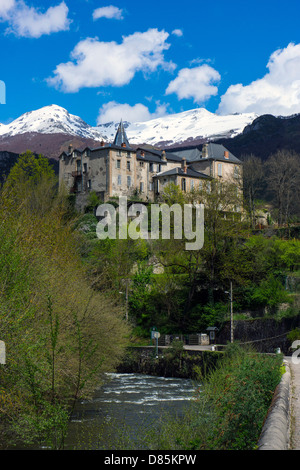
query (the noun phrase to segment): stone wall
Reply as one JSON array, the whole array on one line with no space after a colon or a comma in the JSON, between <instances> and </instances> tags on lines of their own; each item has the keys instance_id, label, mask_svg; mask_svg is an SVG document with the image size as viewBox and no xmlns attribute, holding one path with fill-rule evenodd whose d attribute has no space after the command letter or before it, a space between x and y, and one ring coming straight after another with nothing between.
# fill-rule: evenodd
<instances>
[{"instance_id":1,"label":"stone wall","mask_svg":"<svg viewBox=\"0 0 300 470\"><path fill-rule=\"evenodd\" d=\"M290 344L286 336L290 331L300 326L300 315L289 318L284 318L279 321L272 318L264 318L234 321L234 340L243 343L248 343L259 352L274 353L278 347L286 355L288 355L292 352L289 350ZM225 344L230 342L230 322L226 322L222 327L218 333L216 340L217 344Z\"/></svg>"},{"instance_id":2,"label":"stone wall","mask_svg":"<svg viewBox=\"0 0 300 470\"><path fill-rule=\"evenodd\" d=\"M178 350L175 348L158 348L158 354L156 355L156 347L132 347L127 349L123 362L118 367L117 372L122 373L137 373L165 377L189 378L194 379L199 378L199 374L204 375L215 367L222 353L210 351L192 351Z\"/></svg>"}]
</instances>

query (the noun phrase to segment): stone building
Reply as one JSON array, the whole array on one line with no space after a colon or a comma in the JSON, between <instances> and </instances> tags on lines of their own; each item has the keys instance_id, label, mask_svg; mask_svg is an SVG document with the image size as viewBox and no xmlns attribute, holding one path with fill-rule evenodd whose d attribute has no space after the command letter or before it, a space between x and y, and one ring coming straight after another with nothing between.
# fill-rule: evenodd
<instances>
[{"instance_id":1,"label":"stone building","mask_svg":"<svg viewBox=\"0 0 300 470\"><path fill-rule=\"evenodd\" d=\"M154 201L162 193L165 186L172 182L179 186L181 190L187 192L201 188L215 178L224 180L241 177L241 162L221 145L209 143L203 145L202 150L196 149L187 149L172 151L155 149L149 146L141 146L134 149L130 144L127 138L122 120L118 127L113 144L102 143L96 148L86 148L82 150L70 148L68 152L63 152L59 158L59 179L60 185L65 185L68 191L76 194L79 198L86 199L91 191L95 191L101 200L105 202L112 198L120 196L135 197L145 201Z\"/></svg>"}]
</instances>

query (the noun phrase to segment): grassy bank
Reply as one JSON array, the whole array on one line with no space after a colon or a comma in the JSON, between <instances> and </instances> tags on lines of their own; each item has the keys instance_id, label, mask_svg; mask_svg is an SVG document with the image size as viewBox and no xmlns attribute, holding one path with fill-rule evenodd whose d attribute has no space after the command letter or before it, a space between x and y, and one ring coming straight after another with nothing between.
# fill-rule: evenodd
<instances>
[{"instance_id":1,"label":"grassy bank","mask_svg":"<svg viewBox=\"0 0 300 470\"><path fill-rule=\"evenodd\" d=\"M149 433L147 446L152 449L165 450L255 450L276 386L280 382L282 371L282 355L265 355L231 344L216 368L205 377L202 377L203 385L196 394L195 399L187 409L184 417L179 419L163 417L158 426Z\"/></svg>"}]
</instances>

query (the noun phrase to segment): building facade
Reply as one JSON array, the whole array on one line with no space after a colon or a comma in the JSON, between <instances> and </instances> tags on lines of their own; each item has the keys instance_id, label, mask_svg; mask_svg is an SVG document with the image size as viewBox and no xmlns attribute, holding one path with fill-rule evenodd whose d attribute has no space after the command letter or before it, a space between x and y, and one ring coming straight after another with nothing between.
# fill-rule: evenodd
<instances>
[{"instance_id":1,"label":"building facade","mask_svg":"<svg viewBox=\"0 0 300 470\"><path fill-rule=\"evenodd\" d=\"M187 192L200 189L205 185L209 185L212 180L218 179L223 181L242 177L242 164L239 160L221 145L209 143L202 146L202 150L194 149L192 156L189 149L171 151L160 150L144 146L133 148L129 144L124 127L121 120L113 144L102 143L96 148L74 149L70 147L68 152L63 152L59 158L59 180L60 186L65 186L70 193L82 196L94 191L104 203L113 197L124 196L130 198L138 196L142 200L151 202L159 198L167 185L171 183L177 184L182 191Z\"/></svg>"}]
</instances>

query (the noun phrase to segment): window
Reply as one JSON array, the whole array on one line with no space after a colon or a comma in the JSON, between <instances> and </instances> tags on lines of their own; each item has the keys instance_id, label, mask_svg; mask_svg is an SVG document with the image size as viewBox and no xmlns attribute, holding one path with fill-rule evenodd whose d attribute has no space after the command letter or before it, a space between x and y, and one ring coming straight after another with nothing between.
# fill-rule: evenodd
<instances>
[{"instance_id":1,"label":"window","mask_svg":"<svg viewBox=\"0 0 300 470\"><path fill-rule=\"evenodd\" d=\"M238 166L235 166L234 169L234 177L237 178L239 177L239 170Z\"/></svg>"},{"instance_id":2,"label":"window","mask_svg":"<svg viewBox=\"0 0 300 470\"><path fill-rule=\"evenodd\" d=\"M140 192L144 192L144 183L142 182L140 182Z\"/></svg>"},{"instance_id":3,"label":"window","mask_svg":"<svg viewBox=\"0 0 300 470\"><path fill-rule=\"evenodd\" d=\"M186 191L186 179L184 178L182 178L181 183L181 187L182 191Z\"/></svg>"},{"instance_id":4,"label":"window","mask_svg":"<svg viewBox=\"0 0 300 470\"><path fill-rule=\"evenodd\" d=\"M121 160L117 159L119 160L116 160L116 168L119 169L121 168Z\"/></svg>"},{"instance_id":5,"label":"window","mask_svg":"<svg viewBox=\"0 0 300 470\"><path fill-rule=\"evenodd\" d=\"M199 190L201 191L203 188L203 182L201 179L199 182Z\"/></svg>"},{"instance_id":6,"label":"window","mask_svg":"<svg viewBox=\"0 0 300 470\"><path fill-rule=\"evenodd\" d=\"M220 163L218 163L218 176L221 177L222 177L222 164Z\"/></svg>"},{"instance_id":7,"label":"window","mask_svg":"<svg viewBox=\"0 0 300 470\"><path fill-rule=\"evenodd\" d=\"M194 180L191 180L191 189L193 192L194 188Z\"/></svg>"},{"instance_id":8,"label":"window","mask_svg":"<svg viewBox=\"0 0 300 470\"><path fill-rule=\"evenodd\" d=\"M118 185L120 186L122 183L121 179L121 175L118 175Z\"/></svg>"},{"instance_id":9,"label":"window","mask_svg":"<svg viewBox=\"0 0 300 470\"><path fill-rule=\"evenodd\" d=\"M140 167L143 167L144 166L144 162L142 161L139 162Z\"/></svg>"},{"instance_id":10,"label":"window","mask_svg":"<svg viewBox=\"0 0 300 470\"><path fill-rule=\"evenodd\" d=\"M161 165L159 164L157 164L157 172L160 172L161 170Z\"/></svg>"},{"instance_id":11,"label":"window","mask_svg":"<svg viewBox=\"0 0 300 470\"><path fill-rule=\"evenodd\" d=\"M149 184L149 190L152 191L153 189L153 184L151 181Z\"/></svg>"},{"instance_id":12,"label":"window","mask_svg":"<svg viewBox=\"0 0 300 470\"><path fill-rule=\"evenodd\" d=\"M153 172L153 163L150 163L150 167L149 165L150 172Z\"/></svg>"},{"instance_id":13,"label":"window","mask_svg":"<svg viewBox=\"0 0 300 470\"><path fill-rule=\"evenodd\" d=\"M91 180L88 180L87 184L87 188L90 189L91 189Z\"/></svg>"},{"instance_id":14,"label":"window","mask_svg":"<svg viewBox=\"0 0 300 470\"><path fill-rule=\"evenodd\" d=\"M131 176L127 176L127 186L128 188L131 187Z\"/></svg>"},{"instance_id":15,"label":"window","mask_svg":"<svg viewBox=\"0 0 300 470\"><path fill-rule=\"evenodd\" d=\"M84 163L83 166L83 172L86 173L87 173L87 163Z\"/></svg>"},{"instance_id":16,"label":"window","mask_svg":"<svg viewBox=\"0 0 300 470\"><path fill-rule=\"evenodd\" d=\"M130 161L127 161L127 170L131 171L130 170Z\"/></svg>"},{"instance_id":17,"label":"window","mask_svg":"<svg viewBox=\"0 0 300 470\"><path fill-rule=\"evenodd\" d=\"M211 183L209 182L207 182L207 187L206 185L207 193L209 193L211 192Z\"/></svg>"}]
</instances>

